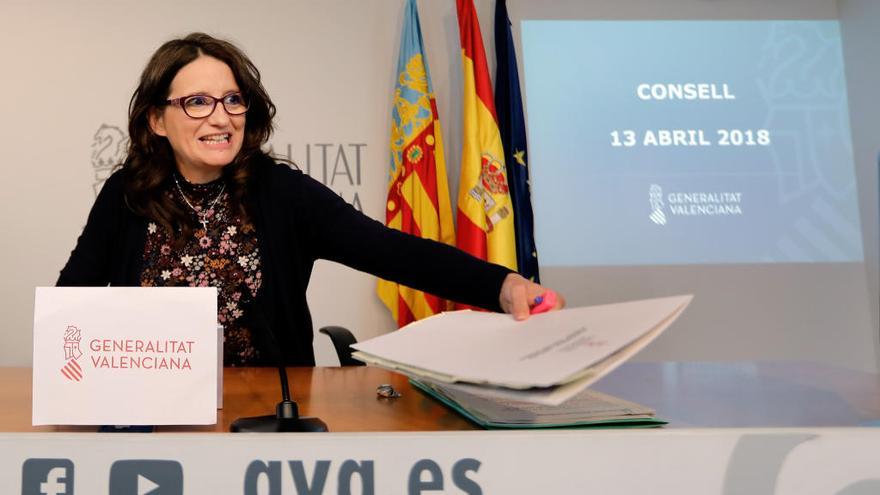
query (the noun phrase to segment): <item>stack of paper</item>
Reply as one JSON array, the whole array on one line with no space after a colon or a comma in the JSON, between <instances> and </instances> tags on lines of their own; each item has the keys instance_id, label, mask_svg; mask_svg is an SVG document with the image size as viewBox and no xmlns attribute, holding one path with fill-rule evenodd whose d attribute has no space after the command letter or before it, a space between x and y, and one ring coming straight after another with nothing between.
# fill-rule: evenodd
<instances>
[{"instance_id":1,"label":"stack of paper","mask_svg":"<svg viewBox=\"0 0 880 495\"><path fill-rule=\"evenodd\" d=\"M558 405L578 395L590 385L631 357L662 333L682 312L692 299L690 295L561 310L532 316L519 323L509 315L466 311L445 313L408 325L402 329L352 346L356 351L352 356L364 362L403 373L448 397L461 392L493 400L510 400L547 405Z\"/></svg>"},{"instance_id":2,"label":"stack of paper","mask_svg":"<svg viewBox=\"0 0 880 495\"><path fill-rule=\"evenodd\" d=\"M455 410L477 424L487 428L543 428L579 426L607 426L654 427L667 423L654 417L655 411L647 407L592 390L586 389L573 398L558 406L537 405L530 402L497 400L474 394L449 389L440 385L431 385L412 380L412 384Z\"/></svg>"}]
</instances>

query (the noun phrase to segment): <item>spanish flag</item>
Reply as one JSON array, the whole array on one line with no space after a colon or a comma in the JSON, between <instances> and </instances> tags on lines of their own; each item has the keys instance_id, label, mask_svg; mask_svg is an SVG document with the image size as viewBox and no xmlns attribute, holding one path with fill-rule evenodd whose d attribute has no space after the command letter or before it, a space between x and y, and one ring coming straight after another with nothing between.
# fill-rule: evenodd
<instances>
[{"instance_id":1,"label":"spanish flag","mask_svg":"<svg viewBox=\"0 0 880 495\"><path fill-rule=\"evenodd\" d=\"M457 11L462 51L464 88L463 95L463 145L457 216L457 247L475 256L507 267L513 270L517 269L513 212L508 186L503 150L483 42L473 0L457 0Z\"/></svg>"},{"instance_id":2,"label":"spanish flag","mask_svg":"<svg viewBox=\"0 0 880 495\"><path fill-rule=\"evenodd\" d=\"M428 63L424 53L416 0L407 0L402 33L392 111L390 169L386 208L386 225L407 233L453 245L455 237L437 106L433 93ZM400 327L411 322L448 309L448 302L439 298L389 281L379 280L377 290L379 297L389 309Z\"/></svg>"}]
</instances>

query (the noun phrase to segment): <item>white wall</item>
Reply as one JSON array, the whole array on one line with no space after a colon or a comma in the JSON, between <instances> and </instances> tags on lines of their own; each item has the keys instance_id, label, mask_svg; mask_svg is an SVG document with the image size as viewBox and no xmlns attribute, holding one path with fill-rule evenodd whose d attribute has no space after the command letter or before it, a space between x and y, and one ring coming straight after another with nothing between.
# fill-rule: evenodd
<instances>
[{"instance_id":1,"label":"white wall","mask_svg":"<svg viewBox=\"0 0 880 495\"><path fill-rule=\"evenodd\" d=\"M0 221L5 239L0 247L0 299L5 316L4 345L0 347L0 365L29 365L34 286L52 285L75 242L93 200L95 135L103 124L125 128L127 103L146 59L164 40L198 30L229 38L242 46L262 71L266 86L278 107L278 131L272 142L277 152L292 146L292 158L306 168L305 145L312 144L312 174L321 179L318 143L342 144L352 165L354 144L362 144L361 183L352 185L340 180L330 186L350 201L356 192L365 212L377 219L383 215L391 98L404 0L342 1L275 0L198 2L107 0L72 2L56 1L0 3L0 54L4 77L0 78L0 94L12 96L0 122L0 145L5 152L0 165L4 172ZM834 18L839 14L834 0L616 0L508 0L516 35L520 18ZM453 198L456 190L461 141L461 74L454 0L419 0L422 27L442 122ZM322 261L314 273L309 293L315 326L339 324L353 328L361 339L391 330L394 324L374 294L374 278ZM845 42L869 37L870 25L877 26L876 6L869 0L841 0L841 16L859 18L866 9L875 13L858 28L844 28ZM491 65L494 0L476 0ZM650 357L660 359L700 356L703 348L684 349L670 342ZM324 335L315 338L318 363L334 363L333 353ZM619 296L586 288L569 299L583 303ZM877 54L864 48L847 52L847 64L853 69L852 59ZM857 118L870 119L870 107L854 113L854 131ZM856 135L869 150L872 138ZM862 95L870 85L850 89ZM873 286L876 301L876 261Z\"/></svg>"}]
</instances>

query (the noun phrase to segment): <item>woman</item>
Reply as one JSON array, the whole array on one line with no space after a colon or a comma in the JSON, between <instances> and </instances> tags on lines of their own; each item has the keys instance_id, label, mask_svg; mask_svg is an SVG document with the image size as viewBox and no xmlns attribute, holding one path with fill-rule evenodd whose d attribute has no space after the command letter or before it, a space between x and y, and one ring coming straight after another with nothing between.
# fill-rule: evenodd
<instances>
[{"instance_id":1,"label":"woman","mask_svg":"<svg viewBox=\"0 0 880 495\"><path fill-rule=\"evenodd\" d=\"M486 263L448 246L400 233L364 216L312 178L271 159L261 148L271 135L275 108L260 81L259 71L241 51L228 42L198 33L163 44L148 62L129 105L129 152L120 169L107 179L89 215L88 222L58 280L57 285L96 286L218 286L218 319L225 329L224 363L229 366L286 364L314 365L312 324L306 300L306 289L315 259L324 258L447 298L488 309L508 311L520 319L528 317L529 307L545 289L500 266Z\"/></svg>"}]
</instances>

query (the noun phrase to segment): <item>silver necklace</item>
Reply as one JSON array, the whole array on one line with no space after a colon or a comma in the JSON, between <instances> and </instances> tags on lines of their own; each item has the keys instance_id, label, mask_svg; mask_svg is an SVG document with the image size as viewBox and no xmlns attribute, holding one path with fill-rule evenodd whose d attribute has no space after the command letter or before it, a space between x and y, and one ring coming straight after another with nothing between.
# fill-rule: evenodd
<instances>
[{"instance_id":1,"label":"silver necklace","mask_svg":"<svg viewBox=\"0 0 880 495\"><path fill-rule=\"evenodd\" d=\"M198 216L198 220L202 225L207 236L208 213L213 211L213 208L222 196L225 190L226 183L222 184L221 190L207 208L201 211L198 209L189 201L180 184L176 174L173 175L176 186L184 201Z\"/></svg>"}]
</instances>

